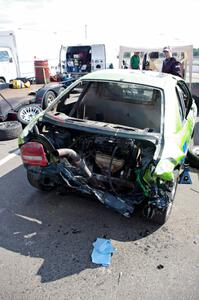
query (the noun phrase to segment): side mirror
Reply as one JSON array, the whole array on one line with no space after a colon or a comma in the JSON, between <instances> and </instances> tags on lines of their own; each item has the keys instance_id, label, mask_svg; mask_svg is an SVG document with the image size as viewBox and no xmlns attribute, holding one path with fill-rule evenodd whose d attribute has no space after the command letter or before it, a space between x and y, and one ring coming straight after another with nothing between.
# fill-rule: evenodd
<instances>
[{"instance_id":1,"label":"side mirror","mask_svg":"<svg viewBox=\"0 0 199 300\"><path fill-rule=\"evenodd\" d=\"M9 57L9 62L12 63L13 62L13 58L11 57Z\"/></svg>"}]
</instances>

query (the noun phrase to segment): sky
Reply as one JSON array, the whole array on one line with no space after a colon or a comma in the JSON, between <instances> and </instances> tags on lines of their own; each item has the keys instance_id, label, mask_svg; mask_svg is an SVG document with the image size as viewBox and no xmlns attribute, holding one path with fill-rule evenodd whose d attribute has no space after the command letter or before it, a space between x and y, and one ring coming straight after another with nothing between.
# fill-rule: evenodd
<instances>
[{"instance_id":1,"label":"sky","mask_svg":"<svg viewBox=\"0 0 199 300\"><path fill-rule=\"evenodd\" d=\"M116 57L120 45L136 47L146 46L150 47L159 46L185 44L193 44L197 49L199 46L199 39L197 22L199 9L199 0L191 0L187 1L177 0L144 0L140 1L130 0L115 1L109 0L77 0L73 1L65 0L0 0L0 30L14 30L19 37L24 53L31 51L32 55L41 57L48 56L58 56L58 52L61 44L66 45L73 45L87 43L102 43L106 45L108 56L112 56Z\"/></svg>"}]
</instances>

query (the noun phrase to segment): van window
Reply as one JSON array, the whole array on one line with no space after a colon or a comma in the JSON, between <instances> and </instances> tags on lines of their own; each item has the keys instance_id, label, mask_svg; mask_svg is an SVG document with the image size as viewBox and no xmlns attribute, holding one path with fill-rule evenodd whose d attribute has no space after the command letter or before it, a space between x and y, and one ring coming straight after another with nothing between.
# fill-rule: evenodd
<instances>
[{"instance_id":1,"label":"van window","mask_svg":"<svg viewBox=\"0 0 199 300\"><path fill-rule=\"evenodd\" d=\"M9 60L9 55L7 51L0 51L0 62L10 61Z\"/></svg>"}]
</instances>

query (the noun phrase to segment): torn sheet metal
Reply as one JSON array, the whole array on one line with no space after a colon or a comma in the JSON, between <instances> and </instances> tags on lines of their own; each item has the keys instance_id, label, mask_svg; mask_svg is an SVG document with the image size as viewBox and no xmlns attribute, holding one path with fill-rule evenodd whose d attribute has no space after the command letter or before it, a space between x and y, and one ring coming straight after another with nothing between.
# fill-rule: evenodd
<instances>
[{"instance_id":1,"label":"torn sheet metal","mask_svg":"<svg viewBox=\"0 0 199 300\"><path fill-rule=\"evenodd\" d=\"M73 173L73 170L68 167L67 169L63 166L65 165L60 164L59 166L60 170L60 174L63 179L67 184L67 186L68 186L74 189L83 193L88 194L95 197L95 198L108 207L112 208L126 217L130 217L134 211L135 206L143 201L143 195L135 190L130 194L129 195L125 195L122 197L94 188L90 187L83 179L81 180L80 176L76 177Z\"/></svg>"},{"instance_id":2,"label":"torn sheet metal","mask_svg":"<svg viewBox=\"0 0 199 300\"><path fill-rule=\"evenodd\" d=\"M181 146L179 146L179 143L177 137L174 138L169 140L171 141L166 145L162 154L162 158L157 165L157 166L154 173L155 178L156 176L166 181L172 181L174 178L173 171L176 166L182 162L185 158L185 153L187 148L187 144L185 143Z\"/></svg>"},{"instance_id":3,"label":"torn sheet metal","mask_svg":"<svg viewBox=\"0 0 199 300\"><path fill-rule=\"evenodd\" d=\"M168 181L172 181L174 179L174 175L173 172L176 164L178 164L174 160L170 158L171 159L165 159L161 160L156 168L155 173L155 175L163 179L164 180Z\"/></svg>"},{"instance_id":4,"label":"torn sheet metal","mask_svg":"<svg viewBox=\"0 0 199 300\"><path fill-rule=\"evenodd\" d=\"M92 262L96 264L100 264L105 267L109 266L111 262L111 256L115 251L116 253L117 249L113 247L110 240L105 239L101 238L97 238L97 239L93 244L94 248L92 254L91 253Z\"/></svg>"}]
</instances>

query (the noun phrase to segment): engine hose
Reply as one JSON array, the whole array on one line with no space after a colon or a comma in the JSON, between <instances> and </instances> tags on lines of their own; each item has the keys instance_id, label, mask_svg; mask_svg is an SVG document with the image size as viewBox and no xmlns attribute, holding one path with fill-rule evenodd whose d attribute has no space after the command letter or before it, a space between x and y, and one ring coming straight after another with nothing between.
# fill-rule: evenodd
<instances>
[{"instance_id":1,"label":"engine hose","mask_svg":"<svg viewBox=\"0 0 199 300\"><path fill-rule=\"evenodd\" d=\"M57 149L57 151L60 157L65 157L71 159L75 166L79 167L80 169L84 171L89 178L92 177L92 173L91 172L87 166L85 162L74 150L66 148L61 148L63 149Z\"/></svg>"},{"instance_id":2,"label":"engine hose","mask_svg":"<svg viewBox=\"0 0 199 300\"><path fill-rule=\"evenodd\" d=\"M113 186L111 178L111 168L114 157L116 152L118 148L118 146L115 146L113 150L109 166L109 174L108 178L109 180L109 184L111 188L112 191L118 196L120 195L116 192L114 187Z\"/></svg>"}]
</instances>

